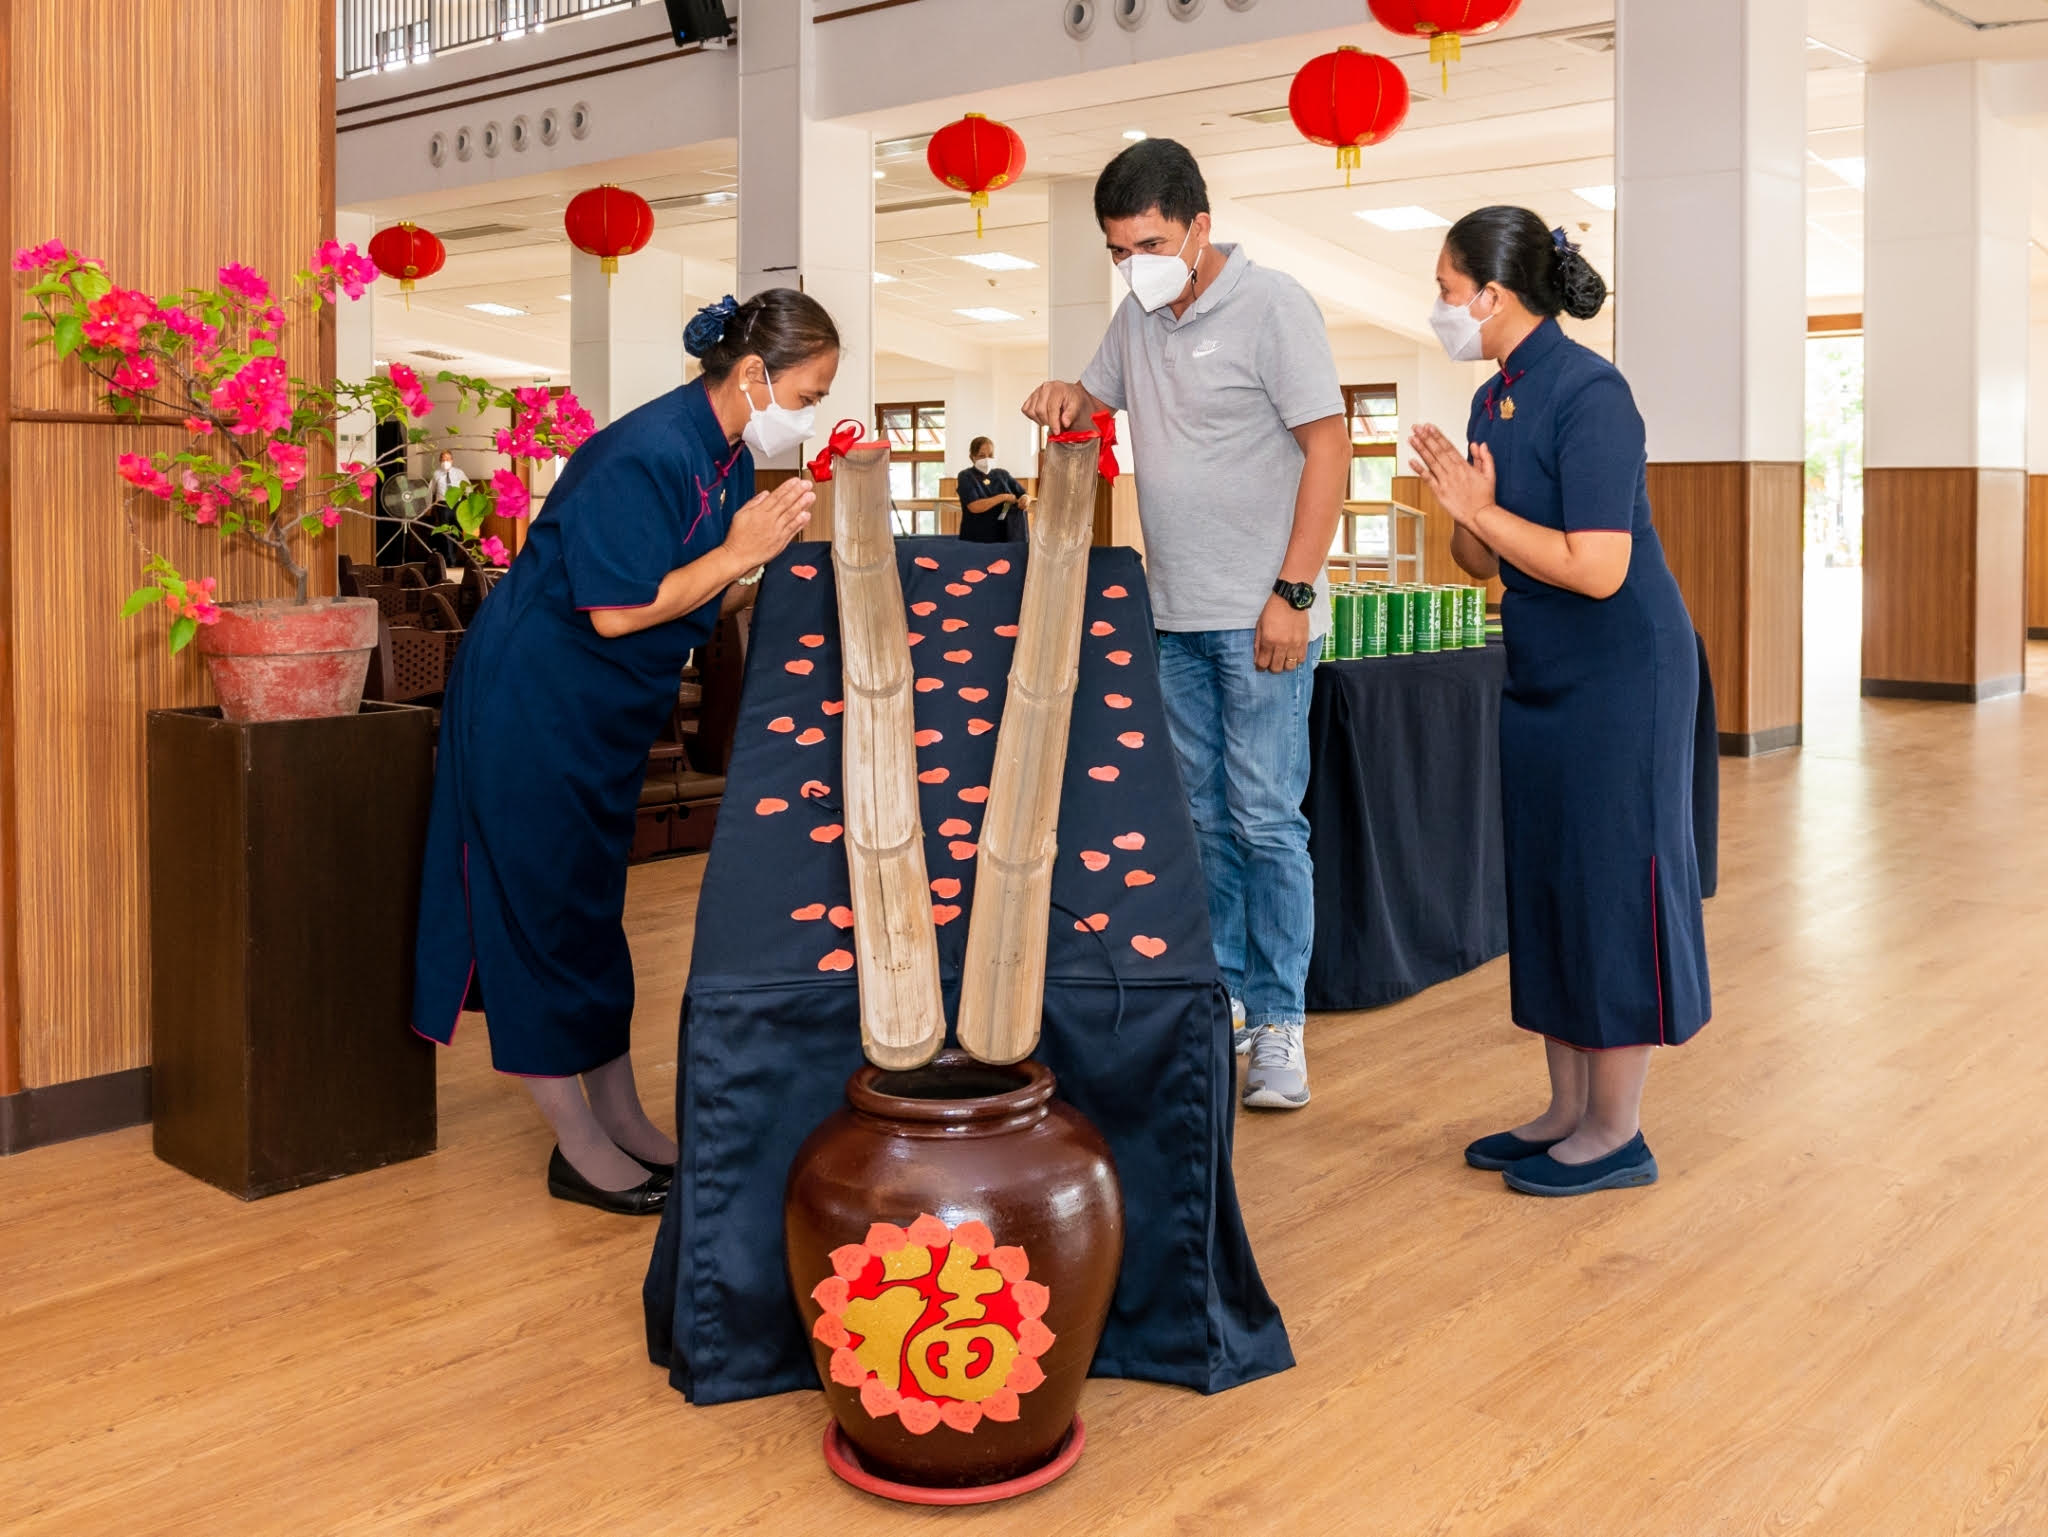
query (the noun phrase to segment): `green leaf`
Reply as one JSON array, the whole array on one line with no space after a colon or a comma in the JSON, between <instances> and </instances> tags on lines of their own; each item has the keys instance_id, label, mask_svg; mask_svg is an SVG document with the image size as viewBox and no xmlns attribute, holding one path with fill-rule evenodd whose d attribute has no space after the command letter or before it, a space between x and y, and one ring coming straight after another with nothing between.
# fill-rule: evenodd
<instances>
[{"instance_id":1,"label":"green leaf","mask_svg":"<svg viewBox=\"0 0 2048 1537\"><path fill-rule=\"evenodd\" d=\"M250 356L255 357L273 357L277 355L278 349L274 343L267 341L257 341L250 347Z\"/></svg>"},{"instance_id":2,"label":"green leaf","mask_svg":"<svg viewBox=\"0 0 2048 1537\"><path fill-rule=\"evenodd\" d=\"M198 628L198 622L189 616L181 616L173 622L169 633L170 651L174 655L183 650L195 638Z\"/></svg>"},{"instance_id":3,"label":"green leaf","mask_svg":"<svg viewBox=\"0 0 2048 1537\"><path fill-rule=\"evenodd\" d=\"M30 296L49 296L59 294L68 294L70 286L60 279L45 278L30 286L26 291Z\"/></svg>"},{"instance_id":4,"label":"green leaf","mask_svg":"<svg viewBox=\"0 0 2048 1537\"><path fill-rule=\"evenodd\" d=\"M146 607L162 600L164 593L162 587L148 586L135 590L123 604L120 615L123 619L132 617Z\"/></svg>"},{"instance_id":5,"label":"green leaf","mask_svg":"<svg viewBox=\"0 0 2048 1537\"><path fill-rule=\"evenodd\" d=\"M98 299L111 291L113 284L104 271L95 267L82 267L77 270L72 281L81 298L88 302Z\"/></svg>"},{"instance_id":6,"label":"green leaf","mask_svg":"<svg viewBox=\"0 0 2048 1537\"><path fill-rule=\"evenodd\" d=\"M83 342L83 323L76 314L68 314L57 318L53 333L58 354L61 358L70 356Z\"/></svg>"}]
</instances>

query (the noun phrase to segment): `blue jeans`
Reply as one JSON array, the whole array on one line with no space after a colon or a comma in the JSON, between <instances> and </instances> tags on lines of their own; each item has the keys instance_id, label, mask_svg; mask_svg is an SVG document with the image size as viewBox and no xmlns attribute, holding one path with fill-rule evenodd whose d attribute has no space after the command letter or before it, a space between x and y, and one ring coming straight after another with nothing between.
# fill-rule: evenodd
<instances>
[{"instance_id":1,"label":"blue jeans","mask_svg":"<svg viewBox=\"0 0 2048 1537\"><path fill-rule=\"evenodd\" d=\"M1249 1026L1301 1024L1314 927L1313 871L1308 849L1309 824L1302 809L1309 773L1308 720L1313 688L1313 660L1291 672L1267 673L1254 667L1254 630L1159 633L1159 665L1166 715L1190 805L1205 879L1216 960L1232 995L1244 1003Z\"/></svg>"}]
</instances>

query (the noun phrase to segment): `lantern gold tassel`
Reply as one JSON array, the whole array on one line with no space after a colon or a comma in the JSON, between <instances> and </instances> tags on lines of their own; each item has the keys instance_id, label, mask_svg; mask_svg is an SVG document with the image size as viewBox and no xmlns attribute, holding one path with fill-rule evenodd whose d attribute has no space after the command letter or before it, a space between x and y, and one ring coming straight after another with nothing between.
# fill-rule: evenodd
<instances>
[{"instance_id":1,"label":"lantern gold tassel","mask_svg":"<svg viewBox=\"0 0 2048 1537\"><path fill-rule=\"evenodd\" d=\"M1448 63L1462 60L1460 35L1455 32L1439 32L1431 37L1430 58L1441 66L1443 90L1448 95Z\"/></svg>"},{"instance_id":2,"label":"lantern gold tassel","mask_svg":"<svg viewBox=\"0 0 2048 1537\"><path fill-rule=\"evenodd\" d=\"M605 256L600 259L601 269L606 276L608 288L610 286L619 266L618 258L614 256Z\"/></svg>"},{"instance_id":3,"label":"lantern gold tassel","mask_svg":"<svg viewBox=\"0 0 2048 1537\"><path fill-rule=\"evenodd\" d=\"M976 212L976 227L977 239L983 238L983 211L990 205L990 199L986 191L978 191L971 194L970 203Z\"/></svg>"},{"instance_id":4,"label":"lantern gold tassel","mask_svg":"<svg viewBox=\"0 0 2048 1537\"><path fill-rule=\"evenodd\" d=\"M1352 184L1352 173L1362 164L1362 153L1360 145L1339 146L1337 153L1337 164L1345 173L1345 184L1348 189Z\"/></svg>"}]
</instances>

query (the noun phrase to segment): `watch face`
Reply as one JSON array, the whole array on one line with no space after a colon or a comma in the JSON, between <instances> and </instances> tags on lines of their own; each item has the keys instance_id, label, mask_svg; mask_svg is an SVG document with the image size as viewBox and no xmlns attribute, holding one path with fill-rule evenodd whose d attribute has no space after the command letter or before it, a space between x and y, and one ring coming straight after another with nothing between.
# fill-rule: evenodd
<instances>
[{"instance_id":1,"label":"watch face","mask_svg":"<svg viewBox=\"0 0 2048 1537\"><path fill-rule=\"evenodd\" d=\"M1315 588L1310 584L1283 582L1276 583L1276 590L1295 610L1306 610L1314 607L1315 597Z\"/></svg>"}]
</instances>

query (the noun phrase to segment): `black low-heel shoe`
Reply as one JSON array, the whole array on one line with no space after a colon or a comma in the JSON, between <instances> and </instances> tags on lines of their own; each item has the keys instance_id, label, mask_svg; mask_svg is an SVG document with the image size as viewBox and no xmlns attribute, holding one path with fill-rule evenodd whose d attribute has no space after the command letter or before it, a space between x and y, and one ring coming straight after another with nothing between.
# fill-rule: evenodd
<instances>
[{"instance_id":1,"label":"black low-heel shoe","mask_svg":"<svg viewBox=\"0 0 2048 1537\"><path fill-rule=\"evenodd\" d=\"M649 1172L649 1174L664 1182L672 1182L675 1169L674 1163L661 1163L645 1159L627 1150L627 1155Z\"/></svg>"},{"instance_id":2,"label":"black low-heel shoe","mask_svg":"<svg viewBox=\"0 0 2048 1537\"><path fill-rule=\"evenodd\" d=\"M556 1146L552 1153L547 1174L547 1189L554 1198L586 1205L609 1213L633 1216L659 1215L664 1208L670 1186L669 1180L661 1175L652 1175L642 1184L619 1191L610 1191L594 1186L577 1171Z\"/></svg>"},{"instance_id":3,"label":"black low-heel shoe","mask_svg":"<svg viewBox=\"0 0 2048 1537\"><path fill-rule=\"evenodd\" d=\"M1553 1139L1533 1141L1523 1139L1511 1132L1501 1132L1484 1137L1470 1144L1465 1151L1465 1159L1472 1168L1490 1171L1502 1171L1519 1161L1546 1153L1563 1139Z\"/></svg>"},{"instance_id":4,"label":"black low-heel shoe","mask_svg":"<svg viewBox=\"0 0 2048 1537\"><path fill-rule=\"evenodd\" d=\"M1565 1197L1613 1189L1637 1188L1654 1184L1659 1176L1659 1168L1640 1131L1631 1141L1604 1157L1582 1164L1563 1164L1546 1154L1520 1161L1503 1172L1503 1179L1510 1188L1526 1194L1547 1197Z\"/></svg>"}]
</instances>

